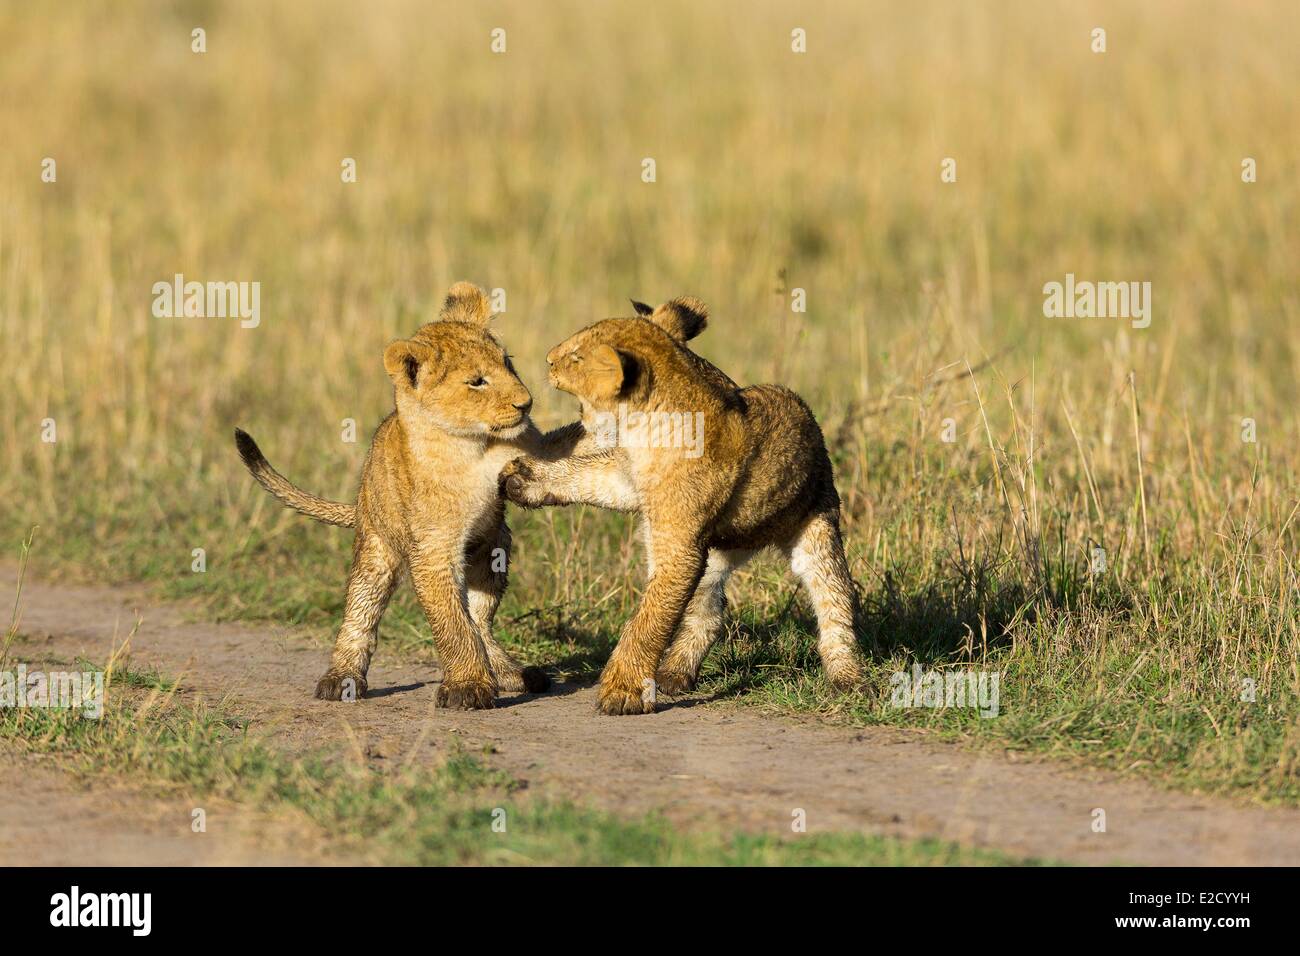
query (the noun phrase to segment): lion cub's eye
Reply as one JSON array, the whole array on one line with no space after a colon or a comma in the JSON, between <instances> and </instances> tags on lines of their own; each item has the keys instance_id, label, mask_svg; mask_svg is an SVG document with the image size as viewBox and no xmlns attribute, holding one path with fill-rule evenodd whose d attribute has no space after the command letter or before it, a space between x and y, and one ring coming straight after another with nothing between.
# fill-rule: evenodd
<instances>
[{"instance_id":1,"label":"lion cub's eye","mask_svg":"<svg viewBox=\"0 0 1300 956\"><path fill-rule=\"evenodd\" d=\"M483 376L479 376L466 382L471 388L480 389L487 385L487 381Z\"/></svg>"}]
</instances>

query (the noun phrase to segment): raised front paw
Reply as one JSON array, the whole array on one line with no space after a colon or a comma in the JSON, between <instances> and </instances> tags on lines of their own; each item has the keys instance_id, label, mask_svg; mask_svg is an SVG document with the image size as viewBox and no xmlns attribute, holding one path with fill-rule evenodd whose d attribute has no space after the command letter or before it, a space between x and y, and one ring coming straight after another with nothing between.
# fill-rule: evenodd
<instances>
[{"instance_id":1,"label":"raised front paw","mask_svg":"<svg viewBox=\"0 0 1300 956\"><path fill-rule=\"evenodd\" d=\"M365 696L367 689L367 682L364 675L343 672L330 669L319 679L314 695L317 699L349 702L359 700Z\"/></svg>"},{"instance_id":2,"label":"raised front paw","mask_svg":"<svg viewBox=\"0 0 1300 956\"><path fill-rule=\"evenodd\" d=\"M504 497L519 504L527 504L522 499L523 493L533 476L526 457L518 457L506 463L500 472L498 478L498 486L500 494Z\"/></svg>"},{"instance_id":3,"label":"raised front paw","mask_svg":"<svg viewBox=\"0 0 1300 956\"><path fill-rule=\"evenodd\" d=\"M604 715L653 714L655 707L656 683L652 680L637 681L608 674L603 675L598 690L597 712Z\"/></svg>"},{"instance_id":4,"label":"raised front paw","mask_svg":"<svg viewBox=\"0 0 1300 956\"><path fill-rule=\"evenodd\" d=\"M540 489L540 478L536 470L537 463L524 456L514 459L507 463L499 474L498 483L500 494L508 500L519 505L532 508L560 503Z\"/></svg>"},{"instance_id":5,"label":"raised front paw","mask_svg":"<svg viewBox=\"0 0 1300 956\"><path fill-rule=\"evenodd\" d=\"M437 707L455 710L489 709L494 707L497 688L488 683L473 681L446 681L439 686L436 698Z\"/></svg>"}]
</instances>

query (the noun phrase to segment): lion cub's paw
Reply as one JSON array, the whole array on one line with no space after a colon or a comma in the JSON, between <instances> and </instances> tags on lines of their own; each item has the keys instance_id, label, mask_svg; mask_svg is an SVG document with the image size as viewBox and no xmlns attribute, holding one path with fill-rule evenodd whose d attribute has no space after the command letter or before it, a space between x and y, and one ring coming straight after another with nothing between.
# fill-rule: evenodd
<instances>
[{"instance_id":1,"label":"lion cub's paw","mask_svg":"<svg viewBox=\"0 0 1300 956\"><path fill-rule=\"evenodd\" d=\"M658 692L671 696L680 696L692 692L696 686L696 677L692 674L676 671L660 670L656 675L656 688Z\"/></svg>"},{"instance_id":2,"label":"lion cub's paw","mask_svg":"<svg viewBox=\"0 0 1300 956\"><path fill-rule=\"evenodd\" d=\"M314 696L318 699L331 701L358 700L366 695L368 685L365 676L328 670L322 677L317 684Z\"/></svg>"},{"instance_id":3,"label":"lion cub's paw","mask_svg":"<svg viewBox=\"0 0 1300 956\"><path fill-rule=\"evenodd\" d=\"M833 689L840 693L858 693L864 691L866 684L866 679L863 668L858 660L852 659L846 661L841 661L827 669L827 677Z\"/></svg>"},{"instance_id":4,"label":"lion cub's paw","mask_svg":"<svg viewBox=\"0 0 1300 956\"><path fill-rule=\"evenodd\" d=\"M653 693L644 690L639 684L635 686L624 686L621 682L602 680L598 690L597 713L604 715L652 714L656 708Z\"/></svg>"},{"instance_id":5,"label":"lion cub's paw","mask_svg":"<svg viewBox=\"0 0 1300 956\"><path fill-rule=\"evenodd\" d=\"M466 681L458 682L443 682L439 687L436 698L436 703L439 708L458 710L489 709L495 707L496 688L487 683Z\"/></svg>"},{"instance_id":6,"label":"lion cub's paw","mask_svg":"<svg viewBox=\"0 0 1300 956\"><path fill-rule=\"evenodd\" d=\"M508 673L496 672L501 692L538 694L546 692L551 687L551 680L544 670L534 666L524 667L517 671Z\"/></svg>"},{"instance_id":7,"label":"lion cub's paw","mask_svg":"<svg viewBox=\"0 0 1300 956\"><path fill-rule=\"evenodd\" d=\"M506 464L499 474L498 483L500 494L508 500L522 506L532 508L562 504L560 500L550 493L542 490L542 477L537 470L539 463L525 456L514 459Z\"/></svg>"},{"instance_id":8,"label":"lion cub's paw","mask_svg":"<svg viewBox=\"0 0 1300 956\"><path fill-rule=\"evenodd\" d=\"M850 695L866 694L870 689L865 677L850 677L838 676L830 680L831 688L835 693Z\"/></svg>"},{"instance_id":9,"label":"lion cub's paw","mask_svg":"<svg viewBox=\"0 0 1300 956\"><path fill-rule=\"evenodd\" d=\"M514 503L526 506L533 506L526 493L529 483L535 479L526 457L518 457L506 463L499 474L498 479L498 487L501 495Z\"/></svg>"},{"instance_id":10,"label":"lion cub's paw","mask_svg":"<svg viewBox=\"0 0 1300 956\"><path fill-rule=\"evenodd\" d=\"M530 666L524 668L522 672L522 678L525 690L529 693L537 694L544 693L551 688L551 680L548 674L539 667Z\"/></svg>"}]
</instances>

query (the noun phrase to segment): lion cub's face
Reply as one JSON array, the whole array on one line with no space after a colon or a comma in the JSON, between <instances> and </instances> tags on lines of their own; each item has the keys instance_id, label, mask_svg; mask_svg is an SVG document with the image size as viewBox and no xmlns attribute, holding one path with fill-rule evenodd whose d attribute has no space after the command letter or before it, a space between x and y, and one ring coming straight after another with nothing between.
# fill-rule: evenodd
<instances>
[{"instance_id":1,"label":"lion cub's face","mask_svg":"<svg viewBox=\"0 0 1300 956\"><path fill-rule=\"evenodd\" d=\"M596 324L576 334L550 351L546 358L551 386L573 395L581 401L584 407L600 411L610 410L620 391L624 380L622 358L612 343L626 338L618 333L625 331L621 326L630 320L609 319Z\"/></svg>"},{"instance_id":2,"label":"lion cub's face","mask_svg":"<svg viewBox=\"0 0 1300 956\"><path fill-rule=\"evenodd\" d=\"M606 319L582 330L551 350L546 358L551 386L578 397L585 410L612 411L650 374L650 367L656 354L683 344L700 333L707 324L707 306L693 297L680 297L653 309L647 305L633 301L638 317Z\"/></svg>"},{"instance_id":3,"label":"lion cub's face","mask_svg":"<svg viewBox=\"0 0 1300 956\"><path fill-rule=\"evenodd\" d=\"M533 398L515 372L508 355L486 327L491 314L485 294L470 283L457 283L449 293L439 320L423 326L412 338L391 343L384 354L385 366L397 390L399 410L418 409L418 413L440 429L458 435L491 437L506 440L518 437L526 428Z\"/></svg>"}]
</instances>

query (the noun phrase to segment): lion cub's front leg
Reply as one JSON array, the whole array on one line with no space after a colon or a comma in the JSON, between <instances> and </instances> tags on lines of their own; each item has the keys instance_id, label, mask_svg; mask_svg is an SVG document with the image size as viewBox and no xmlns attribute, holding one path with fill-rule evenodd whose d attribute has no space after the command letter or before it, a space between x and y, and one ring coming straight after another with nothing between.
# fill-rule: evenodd
<instances>
[{"instance_id":1,"label":"lion cub's front leg","mask_svg":"<svg viewBox=\"0 0 1300 956\"><path fill-rule=\"evenodd\" d=\"M466 587L462 575L446 560L446 555L455 553L453 548L446 546L440 549L431 547L412 554L410 562L411 578L420 603L432 630L437 652L444 674L436 699L438 706L453 709L483 709L493 707L499 687L491 669L485 646L467 611Z\"/></svg>"},{"instance_id":2,"label":"lion cub's front leg","mask_svg":"<svg viewBox=\"0 0 1300 956\"><path fill-rule=\"evenodd\" d=\"M581 455L549 461L526 456L514 459L503 468L499 477L500 489L508 500L526 507L554 506L581 503L627 512L638 510L641 505L640 498L617 452L606 451L588 455Z\"/></svg>"},{"instance_id":3,"label":"lion cub's front leg","mask_svg":"<svg viewBox=\"0 0 1300 956\"><path fill-rule=\"evenodd\" d=\"M705 565L705 550L693 537L679 538L672 536L658 536L654 543L656 567L648 582L640 604L625 626L618 642L601 675L597 707L600 713L610 715L650 713L655 709L656 673L665 649L682 619L688 604L700 581Z\"/></svg>"}]
</instances>

